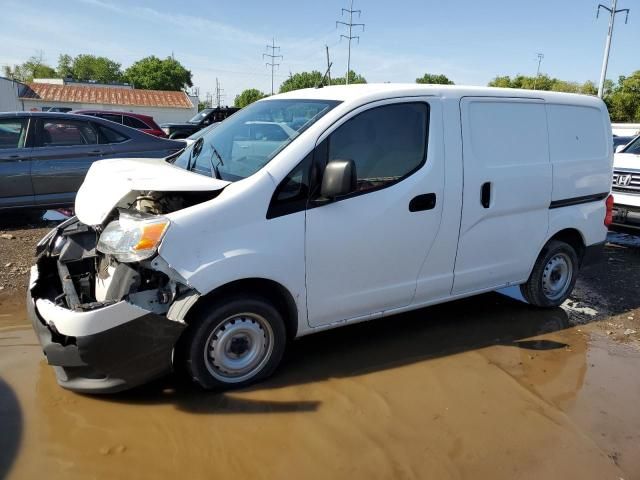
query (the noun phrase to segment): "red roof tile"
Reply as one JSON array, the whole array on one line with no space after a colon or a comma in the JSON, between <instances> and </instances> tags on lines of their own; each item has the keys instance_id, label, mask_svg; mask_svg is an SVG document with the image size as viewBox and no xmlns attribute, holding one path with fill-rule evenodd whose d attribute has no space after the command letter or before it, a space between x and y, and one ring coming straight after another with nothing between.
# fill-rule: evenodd
<instances>
[{"instance_id":1,"label":"red roof tile","mask_svg":"<svg viewBox=\"0 0 640 480\"><path fill-rule=\"evenodd\" d=\"M30 83L19 98L41 100L49 102L61 102L94 104L129 105L155 107L192 108L192 103L185 92L173 91L148 90L89 86L61 85L39 83Z\"/></svg>"}]
</instances>

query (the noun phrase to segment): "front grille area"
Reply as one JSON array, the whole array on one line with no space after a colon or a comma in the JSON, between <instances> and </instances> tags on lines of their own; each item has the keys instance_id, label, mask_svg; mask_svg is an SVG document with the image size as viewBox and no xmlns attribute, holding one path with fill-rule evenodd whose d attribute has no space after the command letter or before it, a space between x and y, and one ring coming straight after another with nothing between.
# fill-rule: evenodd
<instances>
[{"instance_id":1,"label":"front grille area","mask_svg":"<svg viewBox=\"0 0 640 480\"><path fill-rule=\"evenodd\" d=\"M638 171L619 170L615 169L613 174L612 191L631 194L640 194L640 172Z\"/></svg>"}]
</instances>

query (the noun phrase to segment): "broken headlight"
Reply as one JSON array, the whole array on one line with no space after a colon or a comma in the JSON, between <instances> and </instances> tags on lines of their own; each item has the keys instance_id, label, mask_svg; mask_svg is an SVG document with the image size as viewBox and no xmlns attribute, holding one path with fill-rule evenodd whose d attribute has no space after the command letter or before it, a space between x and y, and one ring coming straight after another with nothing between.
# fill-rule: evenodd
<instances>
[{"instance_id":1,"label":"broken headlight","mask_svg":"<svg viewBox=\"0 0 640 480\"><path fill-rule=\"evenodd\" d=\"M121 212L119 219L109 223L101 234L96 249L104 254L111 255L120 262L133 262L143 260L152 256L156 251L170 223L167 218L160 216L135 216Z\"/></svg>"}]
</instances>

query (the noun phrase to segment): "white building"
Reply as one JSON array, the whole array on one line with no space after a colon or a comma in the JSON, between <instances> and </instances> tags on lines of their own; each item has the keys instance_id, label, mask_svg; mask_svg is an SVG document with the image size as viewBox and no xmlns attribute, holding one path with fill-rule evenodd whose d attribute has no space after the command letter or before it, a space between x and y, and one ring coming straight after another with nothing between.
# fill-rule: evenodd
<instances>
[{"instance_id":1,"label":"white building","mask_svg":"<svg viewBox=\"0 0 640 480\"><path fill-rule=\"evenodd\" d=\"M26 86L21 83L4 77L0 77L0 112L19 111L23 110L22 102L19 99L20 90Z\"/></svg>"},{"instance_id":2,"label":"white building","mask_svg":"<svg viewBox=\"0 0 640 480\"><path fill-rule=\"evenodd\" d=\"M114 85L106 84L76 82L64 79L35 79L32 83L23 86L19 94L19 100L22 104L19 110L32 111L47 111L53 109L58 111L79 110L85 109L123 111L151 115L157 123L186 121L197 113L197 99L192 99L187 93L180 91L166 91L134 89L131 85L121 84Z\"/></svg>"}]
</instances>

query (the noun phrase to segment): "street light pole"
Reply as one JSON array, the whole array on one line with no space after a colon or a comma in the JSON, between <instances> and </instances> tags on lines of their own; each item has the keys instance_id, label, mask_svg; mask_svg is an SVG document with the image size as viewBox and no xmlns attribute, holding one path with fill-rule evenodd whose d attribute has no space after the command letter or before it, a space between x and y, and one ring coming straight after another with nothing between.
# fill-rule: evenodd
<instances>
[{"instance_id":1,"label":"street light pole","mask_svg":"<svg viewBox=\"0 0 640 480\"><path fill-rule=\"evenodd\" d=\"M536 76L534 80L534 85L533 90L536 90L537 81L540 75L540 70L541 62L544 57L544 54L542 53L537 53L538 61L537 71Z\"/></svg>"},{"instance_id":2,"label":"street light pole","mask_svg":"<svg viewBox=\"0 0 640 480\"><path fill-rule=\"evenodd\" d=\"M617 4L617 0L612 0L612 4L611 8L605 6L601 4L598 5L597 12L597 19L601 8L607 10L610 14L609 24L605 47L598 91L598 97L602 99L604 91L604 83L605 83L611 44L616 14L626 12L625 25L628 21L629 9L616 9Z\"/></svg>"}]
</instances>

